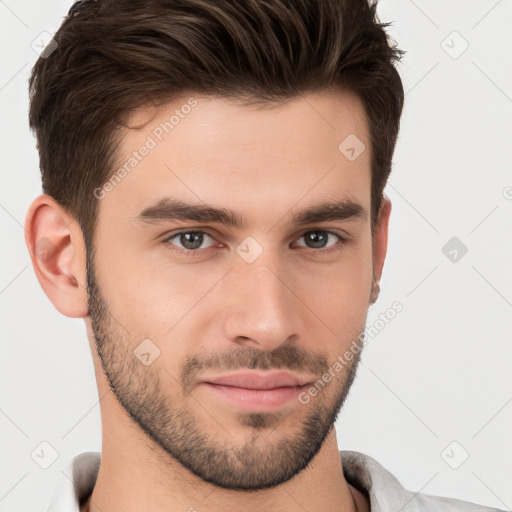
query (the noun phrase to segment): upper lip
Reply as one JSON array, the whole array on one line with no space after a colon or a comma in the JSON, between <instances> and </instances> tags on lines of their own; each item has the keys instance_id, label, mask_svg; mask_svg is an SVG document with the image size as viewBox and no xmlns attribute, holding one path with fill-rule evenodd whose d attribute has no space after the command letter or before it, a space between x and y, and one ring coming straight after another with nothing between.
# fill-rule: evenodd
<instances>
[{"instance_id":1,"label":"upper lip","mask_svg":"<svg viewBox=\"0 0 512 512\"><path fill-rule=\"evenodd\" d=\"M291 373L283 371L267 371L263 372L251 371L241 371L232 373L226 375L216 376L204 379L204 382L215 384L251 389L271 389L279 387L302 386L309 383L311 380L308 376L295 375Z\"/></svg>"}]
</instances>

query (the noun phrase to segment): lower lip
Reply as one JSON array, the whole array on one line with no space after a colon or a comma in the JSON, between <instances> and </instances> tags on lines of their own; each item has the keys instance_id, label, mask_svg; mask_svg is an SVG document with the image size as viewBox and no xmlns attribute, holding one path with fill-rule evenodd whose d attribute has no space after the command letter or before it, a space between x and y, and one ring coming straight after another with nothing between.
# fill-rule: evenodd
<instances>
[{"instance_id":1,"label":"lower lip","mask_svg":"<svg viewBox=\"0 0 512 512\"><path fill-rule=\"evenodd\" d=\"M264 412L271 411L281 408L292 400L298 400L297 397L307 386L282 387L270 389L251 389L208 383L204 383L209 389L229 402L239 407L247 410Z\"/></svg>"}]
</instances>

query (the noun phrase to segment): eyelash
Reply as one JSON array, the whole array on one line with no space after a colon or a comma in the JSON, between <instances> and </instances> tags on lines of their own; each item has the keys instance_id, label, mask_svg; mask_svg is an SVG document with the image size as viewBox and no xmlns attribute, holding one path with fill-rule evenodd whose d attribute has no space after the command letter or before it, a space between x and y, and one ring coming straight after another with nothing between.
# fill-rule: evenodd
<instances>
[{"instance_id":1,"label":"eyelash","mask_svg":"<svg viewBox=\"0 0 512 512\"><path fill-rule=\"evenodd\" d=\"M212 248L200 249L191 250L178 248L169 241L183 234L201 233L206 235L215 240L213 236L204 231L198 230L183 230L166 237L162 242L166 244L167 248L182 255L188 256L194 256L202 254ZM299 238L299 239L310 233L316 233L320 232L335 236L341 241L328 248L323 248L319 249L309 248L318 253L324 254L339 251L349 240L332 231L323 229L314 229L304 232Z\"/></svg>"}]
</instances>

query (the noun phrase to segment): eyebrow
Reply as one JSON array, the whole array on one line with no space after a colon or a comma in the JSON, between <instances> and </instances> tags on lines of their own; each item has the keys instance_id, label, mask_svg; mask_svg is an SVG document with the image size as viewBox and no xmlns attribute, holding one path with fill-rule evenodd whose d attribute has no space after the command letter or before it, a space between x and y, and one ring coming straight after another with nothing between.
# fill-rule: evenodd
<instances>
[{"instance_id":1,"label":"eyebrow","mask_svg":"<svg viewBox=\"0 0 512 512\"><path fill-rule=\"evenodd\" d=\"M187 203L181 200L165 196L153 205L147 207L133 218L137 223L152 224L173 220L191 221L201 223L219 223L231 227L240 229L244 227L245 222L243 216L236 211L224 208L218 208L202 203ZM297 226L328 221L336 221L352 219L366 220L367 216L366 210L359 204L349 199L327 202L312 206L295 213L290 220L291 224Z\"/></svg>"}]
</instances>

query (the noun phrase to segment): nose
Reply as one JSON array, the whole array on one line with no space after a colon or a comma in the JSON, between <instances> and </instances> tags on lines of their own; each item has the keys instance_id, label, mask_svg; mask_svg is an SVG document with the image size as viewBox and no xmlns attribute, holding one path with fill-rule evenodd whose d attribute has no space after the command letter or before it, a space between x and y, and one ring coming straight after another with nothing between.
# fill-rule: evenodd
<instances>
[{"instance_id":1,"label":"nose","mask_svg":"<svg viewBox=\"0 0 512 512\"><path fill-rule=\"evenodd\" d=\"M286 276L277 265L269 266L265 260L248 264L240 260L226 277L222 293L225 298L224 321L224 328L227 339L244 346L249 346L263 350L270 351L287 342L295 341L302 329L300 306L301 302L297 297L293 288L293 283L287 282Z\"/></svg>"}]
</instances>

